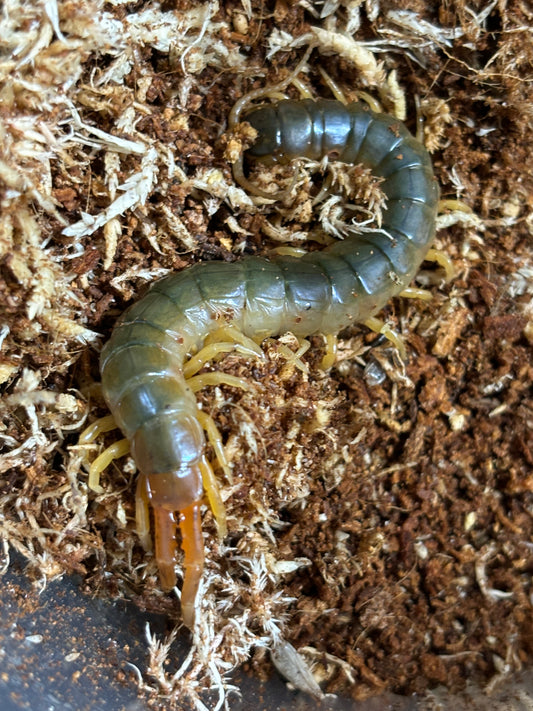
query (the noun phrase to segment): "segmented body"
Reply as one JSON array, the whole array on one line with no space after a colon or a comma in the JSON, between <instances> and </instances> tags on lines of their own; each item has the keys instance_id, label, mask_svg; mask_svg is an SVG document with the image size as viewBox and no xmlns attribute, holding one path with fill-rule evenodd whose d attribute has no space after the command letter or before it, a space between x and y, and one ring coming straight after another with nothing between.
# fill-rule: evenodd
<instances>
[{"instance_id":1,"label":"segmented body","mask_svg":"<svg viewBox=\"0 0 533 711\"><path fill-rule=\"evenodd\" d=\"M192 607L203 563L199 507L204 492L199 464L206 444L197 416L197 402L183 375L183 364L221 324L230 323L252 338L272 336L291 330L297 336L334 333L355 322L363 322L409 284L433 242L439 192L428 153L397 119L373 112L360 102L346 106L337 101L284 101L255 109L245 118L259 133L248 155L252 160L287 162L299 155L318 160L325 156L347 163L362 164L384 179L381 186L386 198L382 229L353 235L318 252L297 256L246 257L234 263L203 262L156 282L146 296L123 313L101 355L102 383L105 397L119 427L130 441L132 454L144 478L146 492L156 516L156 556L167 588L173 584L173 517L177 511L182 515L183 544L190 573L188 624L193 620Z\"/></svg>"}]
</instances>

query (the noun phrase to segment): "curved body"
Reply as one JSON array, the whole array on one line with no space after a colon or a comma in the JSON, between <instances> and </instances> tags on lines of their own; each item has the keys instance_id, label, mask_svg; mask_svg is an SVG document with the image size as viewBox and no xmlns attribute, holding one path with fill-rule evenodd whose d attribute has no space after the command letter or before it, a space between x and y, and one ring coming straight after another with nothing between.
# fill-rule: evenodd
<instances>
[{"instance_id":1,"label":"curved body","mask_svg":"<svg viewBox=\"0 0 533 711\"><path fill-rule=\"evenodd\" d=\"M411 282L433 241L439 193L428 152L396 118L374 113L361 103L345 106L338 101L286 101L253 110L245 118L258 132L257 140L248 153L249 159L285 163L298 156L319 159L325 155L347 163L362 164L384 179L381 187L386 197L382 229L354 235L317 252L307 253L299 258L290 256L246 257L235 263L203 262L156 282L147 295L123 313L101 355L102 384L105 397L119 427L130 441L132 455L147 480L148 497L155 511L165 510L169 517L201 502L203 488L198 464L204 452L204 434L196 416L196 400L183 375L184 359L201 347L207 335L229 322L249 337L266 337L291 331L298 336L335 333L352 323L365 321Z\"/></svg>"}]
</instances>

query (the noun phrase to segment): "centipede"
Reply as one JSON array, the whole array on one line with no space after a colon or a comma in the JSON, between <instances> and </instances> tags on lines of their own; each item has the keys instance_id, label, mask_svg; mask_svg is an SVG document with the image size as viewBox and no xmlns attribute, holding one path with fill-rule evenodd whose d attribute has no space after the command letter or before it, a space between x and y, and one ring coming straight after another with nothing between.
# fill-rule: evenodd
<instances>
[{"instance_id":1,"label":"centipede","mask_svg":"<svg viewBox=\"0 0 533 711\"><path fill-rule=\"evenodd\" d=\"M81 438L88 442L98 433L118 426L126 438L92 463L88 486L98 491L100 474L112 458L130 451L139 472L136 494L137 531L146 548L150 548L150 508L152 513L155 556L163 591L175 587L178 528L183 552L182 617L188 627L195 625L197 595L204 567L201 509L206 495L222 537L226 534L225 514L213 468L206 456L207 438L212 442L219 465L230 475L222 443L214 422L198 408L195 392L209 382L208 376L195 375L209 356L234 348L260 356L259 341L291 331L298 339L317 334L331 336L353 324L368 322L390 299L407 288L430 251L435 235L439 190L428 151L396 117L374 111L363 101L345 104L338 100L284 99L248 109L244 118L258 135L244 156L247 161L286 164L299 157L322 160L325 156L343 163L363 165L382 180L381 187L386 200L381 226L338 240L323 249L298 256L279 254L248 256L231 263L211 261L196 264L155 282L146 295L122 314L102 350L100 360L102 388L112 418L94 425ZM221 374L217 381L247 388L248 384L241 379Z\"/></svg>"}]
</instances>

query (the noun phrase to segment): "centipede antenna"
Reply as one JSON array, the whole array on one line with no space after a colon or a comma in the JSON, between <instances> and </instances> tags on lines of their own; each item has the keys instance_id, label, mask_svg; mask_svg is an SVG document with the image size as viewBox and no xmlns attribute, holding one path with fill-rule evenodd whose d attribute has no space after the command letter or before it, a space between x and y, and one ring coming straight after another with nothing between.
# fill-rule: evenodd
<instances>
[{"instance_id":1,"label":"centipede antenna","mask_svg":"<svg viewBox=\"0 0 533 711\"><path fill-rule=\"evenodd\" d=\"M238 100L232 108L228 118L228 124L229 128L233 128L236 124L240 122L240 116L244 108L254 101L267 96L274 96L278 92L282 92L300 73L307 62L315 46L313 42L308 47L302 59L290 75L282 81L266 90L262 88L250 91Z\"/></svg>"},{"instance_id":2,"label":"centipede antenna","mask_svg":"<svg viewBox=\"0 0 533 711\"><path fill-rule=\"evenodd\" d=\"M243 164L243 156L241 155L232 165L233 175L235 182L252 194L259 197L267 199L273 202L277 201L280 197L284 195L285 191L274 193L269 193L259 188L244 175Z\"/></svg>"}]
</instances>

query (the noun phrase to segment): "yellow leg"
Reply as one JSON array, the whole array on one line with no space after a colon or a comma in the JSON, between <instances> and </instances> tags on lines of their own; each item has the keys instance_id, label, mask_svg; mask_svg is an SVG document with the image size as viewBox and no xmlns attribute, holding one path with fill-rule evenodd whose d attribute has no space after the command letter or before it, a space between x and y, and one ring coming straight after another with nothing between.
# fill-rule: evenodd
<instances>
[{"instance_id":1,"label":"yellow leg","mask_svg":"<svg viewBox=\"0 0 533 711\"><path fill-rule=\"evenodd\" d=\"M108 447L91 463L89 471L88 485L90 489L98 493L103 493L103 488L99 485L100 475L109 465L112 461L128 454L130 450L129 441L125 438L114 443Z\"/></svg>"},{"instance_id":2,"label":"yellow leg","mask_svg":"<svg viewBox=\"0 0 533 711\"><path fill-rule=\"evenodd\" d=\"M274 344L276 350L284 356L287 362L282 368L280 372L280 376L281 380L286 380L291 376L295 367L307 374L309 371L307 364L300 359L307 351L310 347L310 342L305 339L298 340L299 346L298 350L294 351L285 344L279 340L271 339L267 339L267 342Z\"/></svg>"},{"instance_id":3,"label":"yellow leg","mask_svg":"<svg viewBox=\"0 0 533 711\"><path fill-rule=\"evenodd\" d=\"M424 146L424 118L421 109L421 105L419 96L415 94L414 98L416 111L416 139Z\"/></svg>"},{"instance_id":4,"label":"yellow leg","mask_svg":"<svg viewBox=\"0 0 533 711\"><path fill-rule=\"evenodd\" d=\"M299 78L295 76L291 81L292 85L297 89L300 94L300 99L313 99L313 94L303 83Z\"/></svg>"},{"instance_id":5,"label":"yellow leg","mask_svg":"<svg viewBox=\"0 0 533 711\"><path fill-rule=\"evenodd\" d=\"M92 443L98 436L102 434L117 428L113 415L109 415L96 420L90 425L79 435L78 444L81 445Z\"/></svg>"},{"instance_id":6,"label":"yellow leg","mask_svg":"<svg viewBox=\"0 0 533 711\"><path fill-rule=\"evenodd\" d=\"M453 263L447 255L443 252L439 250L434 249L430 249L427 254L425 260L432 261L440 265L444 269L445 273L445 277L447 282L451 281L455 275L455 271Z\"/></svg>"},{"instance_id":7,"label":"yellow leg","mask_svg":"<svg viewBox=\"0 0 533 711\"><path fill-rule=\"evenodd\" d=\"M294 352L284 344L279 344L281 352L284 354L287 359L287 364L284 369L282 369L280 376L281 378L288 377L294 367L295 367L305 373L310 372L307 364L301 360L302 356L309 350L311 343L305 339L299 339L299 346L298 350Z\"/></svg>"},{"instance_id":8,"label":"yellow leg","mask_svg":"<svg viewBox=\"0 0 533 711\"><path fill-rule=\"evenodd\" d=\"M402 359L406 360L406 351L404 342L400 335L398 334L385 323L376 317L371 317L364 322L364 323L368 328L377 333L385 336L398 350Z\"/></svg>"},{"instance_id":9,"label":"yellow leg","mask_svg":"<svg viewBox=\"0 0 533 711\"><path fill-rule=\"evenodd\" d=\"M217 385L224 384L243 389L244 390L251 390L253 386L243 378L220 372L208 372L192 377L187 380L187 383L193 392L197 392L205 387L209 385Z\"/></svg>"},{"instance_id":10,"label":"yellow leg","mask_svg":"<svg viewBox=\"0 0 533 711\"><path fill-rule=\"evenodd\" d=\"M254 341L243 334L240 330L230 325L217 330L207 338L199 352L190 358L185 364L183 370L184 377L187 379L194 375L208 362L222 354L235 350L243 355L252 356L264 359L264 354Z\"/></svg>"},{"instance_id":11,"label":"yellow leg","mask_svg":"<svg viewBox=\"0 0 533 711\"><path fill-rule=\"evenodd\" d=\"M343 92L339 86L332 78L322 67L323 66L317 65L318 70L324 81L331 91L336 99L345 105L348 103L346 98Z\"/></svg>"},{"instance_id":12,"label":"yellow leg","mask_svg":"<svg viewBox=\"0 0 533 711\"><path fill-rule=\"evenodd\" d=\"M472 208L462 201L455 199L445 199L439 201L438 208L439 213L445 211L443 210L459 211L471 214L473 214Z\"/></svg>"},{"instance_id":13,"label":"yellow leg","mask_svg":"<svg viewBox=\"0 0 533 711\"><path fill-rule=\"evenodd\" d=\"M197 418L207 435L210 442L214 449L216 458L220 466L223 470L229 482L233 483L233 478L230 466L225 453L220 433L213 418L205 412L198 410L197 413Z\"/></svg>"},{"instance_id":14,"label":"yellow leg","mask_svg":"<svg viewBox=\"0 0 533 711\"><path fill-rule=\"evenodd\" d=\"M272 249L269 253L287 256L292 256L298 258L300 258L306 254L308 251L302 248L295 247L288 245L284 245Z\"/></svg>"},{"instance_id":15,"label":"yellow leg","mask_svg":"<svg viewBox=\"0 0 533 711\"><path fill-rule=\"evenodd\" d=\"M337 352L337 345L338 343L336 334L325 334L326 350L325 354L322 359L320 366L321 370L329 370L333 365L335 361Z\"/></svg>"},{"instance_id":16,"label":"yellow leg","mask_svg":"<svg viewBox=\"0 0 533 711\"><path fill-rule=\"evenodd\" d=\"M218 372L201 373L200 375L193 375L209 360L221 353L228 352L233 349L245 354L264 359L264 353L258 345L234 326L226 325L216 330L207 337L201 350L185 365L184 370L189 387L196 392L209 385L225 384L246 390L250 390L253 386L245 379L229 374ZM228 481L232 482L232 473L224 449L221 436L213 419L205 412L198 410L197 417L214 449L217 461L227 477Z\"/></svg>"},{"instance_id":17,"label":"yellow leg","mask_svg":"<svg viewBox=\"0 0 533 711\"><path fill-rule=\"evenodd\" d=\"M98 493L103 493L103 489L99 483L100 475L112 460L123 455L119 454L114 454L115 450L108 448L98 457L93 462L89 464L88 457L85 457L84 465L89 467L88 487ZM99 418L89 425L79 436L78 444L83 445L92 444L100 435L117 428L113 415L109 415L104 417ZM116 447L117 443L111 447Z\"/></svg>"},{"instance_id":18,"label":"yellow leg","mask_svg":"<svg viewBox=\"0 0 533 711\"><path fill-rule=\"evenodd\" d=\"M227 532L226 512L224 504L221 497L217 481L210 463L204 455L201 459L199 465L202 476L203 485L209 501L210 507L216 522L219 539L221 540L226 536Z\"/></svg>"},{"instance_id":19,"label":"yellow leg","mask_svg":"<svg viewBox=\"0 0 533 711\"><path fill-rule=\"evenodd\" d=\"M308 368L306 364L301 361L301 357L308 351L311 345L307 339L299 339L300 346L297 351L293 353L294 358L300 361L300 365L296 365L304 372L308 372Z\"/></svg>"},{"instance_id":20,"label":"yellow leg","mask_svg":"<svg viewBox=\"0 0 533 711\"><path fill-rule=\"evenodd\" d=\"M411 287L407 287L398 295L404 298L418 299L426 301L429 301L433 299L433 294L429 291L424 289Z\"/></svg>"},{"instance_id":21,"label":"yellow leg","mask_svg":"<svg viewBox=\"0 0 533 711\"><path fill-rule=\"evenodd\" d=\"M258 357L264 360L264 355L262 351L254 341L233 325L227 325L218 329L207 336L204 342L204 348L210 344L222 341L238 344Z\"/></svg>"},{"instance_id":22,"label":"yellow leg","mask_svg":"<svg viewBox=\"0 0 533 711\"><path fill-rule=\"evenodd\" d=\"M152 550L152 539L150 533L150 524L149 501L146 476L140 473L137 483L135 499L136 525L137 534L144 549L150 553Z\"/></svg>"},{"instance_id":23,"label":"yellow leg","mask_svg":"<svg viewBox=\"0 0 533 711\"><path fill-rule=\"evenodd\" d=\"M357 91L357 96L361 99L367 103L371 110L377 113L383 113L383 108L380 103L371 95L366 92L362 91Z\"/></svg>"},{"instance_id":24,"label":"yellow leg","mask_svg":"<svg viewBox=\"0 0 533 711\"><path fill-rule=\"evenodd\" d=\"M190 378L194 375L207 363L222 354L231 352L236 350L236 343L221 342L219 343L214 343L202 348L199 352L188 360L184 365L183 370L183 374L186 379Z\"/></svg>"}]
</instances>

